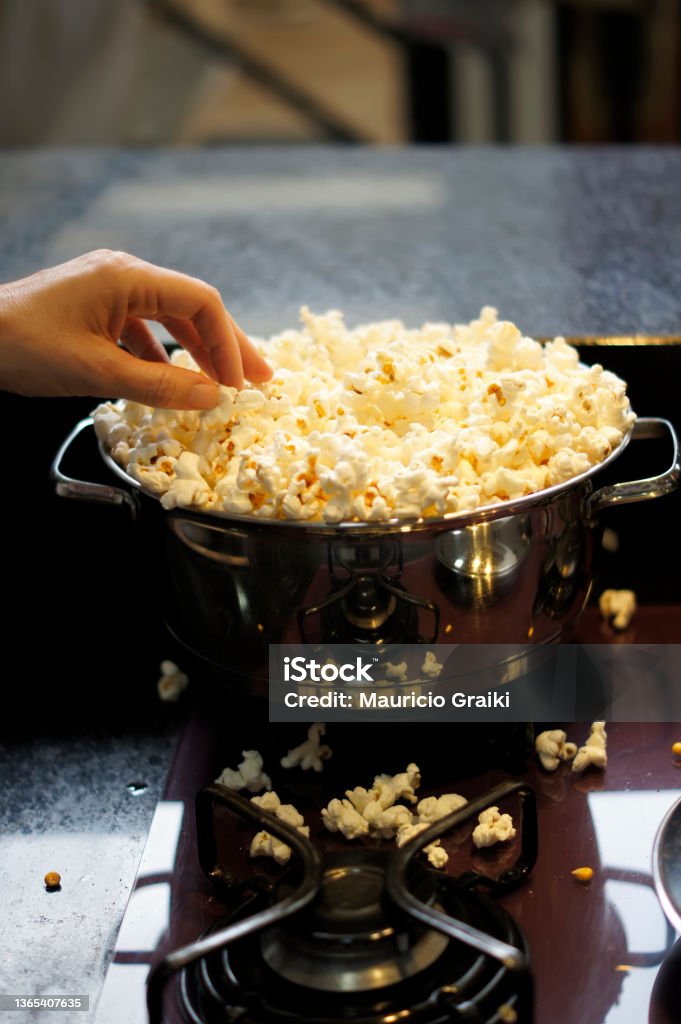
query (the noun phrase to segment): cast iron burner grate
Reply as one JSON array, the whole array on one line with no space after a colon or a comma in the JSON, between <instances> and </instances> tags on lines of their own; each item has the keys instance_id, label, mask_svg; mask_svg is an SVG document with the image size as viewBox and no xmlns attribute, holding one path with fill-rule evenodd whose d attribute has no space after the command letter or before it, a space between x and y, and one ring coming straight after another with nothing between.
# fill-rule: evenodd
<instances>
[{"instance_id":1,"label":"cast iron burner grate","mask_svg":"<svg viewBox=\"0 0 681 1024\"><path fill-rule=\"evenodd\" d=\"M323 860L309 839L219 783L207 787L196 797L200 863L217 885L240 897L235 910L194 943L170 954L150 972L148 990L150 1024L162 1024L165 982L177 974L176 996L184 1020L191 1024L289 1024L293 1018L314 1024L352 1021L356 1024L388 1024L407 1017L418 1024L455 1021L489 1024L532 1022L532 990L527 943L514 918L479 888L498 896L524 881L536 860L537 833L534 794L523 782L505 783L429 827L396 851L358 847L329 853ZM521 852L515 864L495 880L473 871L455 878L432 869L414 858L431 841L516 792L521 796ZM225 808L270 832L291 846L297 861L276 884L266 889L257 885L249 892L217 860L220 838L214 832Z\"/></svg>"},{"instance_id":2,"label":"cast iron burner grate","mask_svg":"<svg viewBox=\"0 0 681 1024\"><path fill-rule=\"evenodd\" d=\"M436 603L409 593L399 580L403 570L402 545L386 541L353 546L344 541L330 543L327 551L328 571L332 584L331 592L322 600L298 612L298 626L303 643L308 641L307 627L317 616L325 641L341 643L394 643L398 642L421 643L434 643L439 631L440 613ZM423 635L420 628L420 612L428 613L432 629Z\"/></svg>"}]
</instances>

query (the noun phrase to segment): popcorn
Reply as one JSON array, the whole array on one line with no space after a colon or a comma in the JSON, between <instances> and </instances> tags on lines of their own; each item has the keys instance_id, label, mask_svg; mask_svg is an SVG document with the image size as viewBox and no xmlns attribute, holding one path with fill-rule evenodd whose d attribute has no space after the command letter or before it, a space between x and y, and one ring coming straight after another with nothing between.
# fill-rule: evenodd
<instances>
[{"instance_id":1,"label":"popcorn","mask_svg":"<svg viewBox=\"0 0 681 1024\"><path fill-rule=\"evenodd\" d=\"M121 417L121 412L117 406L110 402L99 405L95 422L95 432L98 439L105 441L112 449L122 442L127 442L133 432L133 427L126 419Z\"/></svg>"},{"instance_id":2,"label":"popcorn","mask_svg":"<svg viewBox=\"0 0 681 1024\"><path fill-rule=\"evenodd\" d=\"M254 750L244 750L242 754L243 760L236 769L225 768L215 781L231 789L238 790L245 788L255 793L263 789L271 790L271 781L268 775L263 772L263 759L259 752Z\"/></svg>"},{"instance_id":3,"label":"popcorn","mask_svg":"<svg viewBox=\"0 0 681 1024\"><path fill-rule=\"evenodd\" d=\"M322 817L325 827L332 832L341 832L347 839L352 839L369 834L369 823L355 808L349 799L332 799L326 808L322 809Z\"/></svg>"},{"instance_id":4,"label":"popcorn","mask_svg":"<svg viewBox=\"0 0 681 1024\"><path fill-rule=\"evenodd\" d=\"M257 833L253 838L249 853L250 857L254 858L264 856L272 857L279 865L286 864L290 858L292 852L290 847L282 841L263 830Z\"/></svg>"},{"instance_id":5,"label":"popcorn","mask_svg":"<svg viewBox=\"0 0 681 1024\"><path fill-rule=\"evenodd\" d=\"M496 311L488 306L468 325L424 324L420 330L407 329L400 321L383 321L347 329L339 311L314 316L305 306L301 311L302 331L286 330L262 347L275 372L269 383L237 389L220 386L218 406L205 412L161 410L126 401L102 403L94 412L96 434L140 485L160 497L165 508L192 506L232 514L316 522L371 521L453 514L523 496L566 481L596 465L621 443L634 421L623 382L600 366L582 366L576 352L561 337L544 345L522 335L515 325L497 319ZM171 355L175 365L197 369L190 355L182 349Z\"/></svg>"},{"instance_id":6,"label":"popcorn","mask_svg":"<svg viewBox=\"0 0 681 1024\"><path fill-rule=\"evenodd\" d=\"M160 669L162 674L157 684L157 691L161 700L168 702L177 702L189 683L189 679L187 675L179 669L175 663L169 660L164 660L160 665Z\"/></svg>"},{"instance_id":7,"label":"popcorn","mask_svg":"<svg viewBox=\"0 0 681 1024\"><path fill-rule=\"evenodd\" d=\"M635 615L637 608L635 592L628 590L606 589L599 597L599 609L601 616L605 619L610 620L613 627L618 630L626 630Z\"/></svg>"},{"instance_id":8,"label":"popcorn","mask_svg":"<svg viewBox=\"0 0 681 1024\"><path fill-rule=\"evenodd\" d=\"M386 774L376 775L372 788L357 787L346 791L344 800L333 799L322 812L323 823L332 832L341 831L349 840L369 835L373 838L384 839L395 838L399 847L437 820L466 805L467 799L457 794L444 794L439 797L428 797L418 803L415 813L398 800L406 800L412 805L416 803L415 790L422 784L420 771L416 763L410 763L405 771L392 776ZM432 866L442 869L448 861L448 855L437 839L422 850Z\"/></svg>"},{"instance_id":9,"label":"popcorn","mask_svg":"<svg viewBox=\"0 0 681 1024\"><path fill-rule=\"evenodd\" d=\"M427 675L433 677L438 677L442 671L443 665L437 661L434 653L430 650L426 652L425 659L421 667L421 671Z\"/></svg>"},{"instance_id":10,"label":"popcorn","mask_svg":"<svg viewBox=\"0 0 681 1024\"><path fill-rule=\"evenodd\" d=\"M251 802L271 813L284 822L309 837L309 826L304 825L304 819L294 806L290 804L282 804L276 792L269 792L259 796L252 797ZM291 855L291 849L287 844L263 830L257 833L251 842L250 857L271 856L280 865L287 863Z\"/></svg>"},{"instance_id":11,"label":"popcorn","mask_svg":"<svg viewBox=\"0 0 681 1024\"><path fill-rule=\"evenodd\" d=\"M165 509L170 509L179 506L184 507L193 506L204 507L211 503L211 490L202 473L207 471L207 464L205 458L197 453L185 450L174 463L174 480L168 490L161 498L161 503Z\"/></svg>"},{"instance_id":12,"label":"popcorn","mask_svg":"<svg viewBox=\"0 0 681 1024\"><path fill-rule=\"evenodd\" d=\"M373 834L379 838L390 838L394 837L401 827L412 825L413 816L410 810L403 805L397 804L379 812L374 819L368 818ZM369 816L365 812L365 817Z\"/></svg>"},{"instance_id":13,"label":"popcorn","mask_svg":"<svg viewBox=\"0 0 681 1024\"><path fill-rule=\"evenodd\" d=\"M458 794L444 794L439 797L432 796L422 799L417 806L417 814L419 822L430 824L464 807L468 802L466 799Z\"/></svg>"},{"instance_id":14,"label":"popcorn","mask_svg":"<svg viewBox=\"0 0 681 1024\"><path fill-rule=\"evenodd\" d=\"M383 808L387 808L400 799L405 799L411 803L416 803L415 789L419 788L421 781L420 768L414 763L410 763L405 772L391 776L384 774L376 776L374 780L374 790L376 798Z\"/></svg>"},{"instance_id":15,"label":"popcorn","mask_svg":"<svg viewBox=\"0 0 681 1024\"><path fill-rule=\"evenodd\" d=\"M562 730L557 729L542 732L535 739L535 749L543 768L548 771L554 771L561 761L573 760L577 752L577 745L567 741L567 734Z\"/></svg>"},{"instance_id":16,"label":"popcorn","mask_svg":"<svg viewBox=\"0 0 681 1024\"><path fill-rule=\"evenodd\" d=\"M511 814L501 814L498 807L494 806L481 812L478 819L479 823L474 830L472 836L474 844L478 848L488 847L499 842L504 842L516 836L516 830L513 825Z\"/></svg>"},{"instance_id":17,"label":"popcorn","mask_svg":"<svg viewBox=\"0 0 681 1024\"><path fill-rule=\"evenodd\" d=\"M597 721L591 724L590 734L586 742L577 752L572 765L572 772L581 772L593 765L599 768L605 768L607 764L607 756L606 749L607 735L604 721Z\"/></svg>"},{"instance_id":18,"label":"popcorn","mask_svg":"<svg viewBox=\"0 0 681 1024\"><path fill-rule=\"evenodd\" d=\"M437 869L443 869L448 862L449 856L446 850L440 845L440 841L438 840L425 847L424 851L431 866Z\"/></svg>"},{"instance_id":19,"label":"popcorn","mask_svg":"<svg viewBox=\"0 0 681 1024\"><path fill-rule=\"evenodd\" d=\"M374 802L374 794L372 790L367 791L364 787L356 787L352 790L346 790L345 795L351 803L354 808L362 815L368 804Z\"/></svg>"},{"instance_id":20,"label":"popcorn","mask_svg":"<svg viewBox=\"0 0 681 1024\"><path fill-rule=\"evenodd\" d=\"M276 814L281 805L281 801L277 793L273 791L269 791L259 796L254 797L250 800L265 811Z\"/></svg>"},{"instance_id":21,"label":"popcorn","mask_svg":"<svg viewBox=\"0 0 681 1024\"><path fill-rule=\"evenodd\" d=\"M323 823L332 832L341 831L346 838L353 839L370 833L381 838L391 838L402 827L413 822L413 814L406 806L396 804L400 800L416 803L415 789L421 784L420 770L415 763L410 763L405 771L392 776L385 774L377 775L370 790L360 787L345 791L345 800L333 799L322 812Z\"/></svg>"},{"instance_id":22,"label":"popcorn","mask_svg":"<svg viewBox=\"0 0 681 1024\"><path fill-rule=\"evenodd\" d=\"M281 766L288 769L299 765L303 771L311 768L316 772L322 772L323 762L332 756L331 748L327 745L321 743L321 737L325 732L325 725L321 723L313 723L308 730L307 740L288 752L280 761Z\"/></svg>"},{"instance_id":23,"label":"popcorn","mask_svg":"<svg viewBox=\"0 0 681 1024\"><path fill-rule=\"evenodd\" d=\"M426 856L430 864L434 867L440 869L444 868L449 858L447 852L442 848L440 839L436 839L433 843L428 844L422 851ZM420 832L424 830L428 827L428 823L419 823L407 824L399 829L396 836L396 841L399 848Z\"/></svg>"}]
</instances>

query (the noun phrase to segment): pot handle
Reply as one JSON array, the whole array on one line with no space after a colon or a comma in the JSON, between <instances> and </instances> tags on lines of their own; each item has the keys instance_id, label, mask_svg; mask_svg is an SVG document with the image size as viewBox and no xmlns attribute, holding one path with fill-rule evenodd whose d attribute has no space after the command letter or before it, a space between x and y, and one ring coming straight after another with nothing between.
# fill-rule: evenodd
<instances>
[{"instance_id":1,"label":"pot handle","mask_svg":"<svg viewBox=\"0 0 681 1024\"><path fill-rule=\"evenodd\" d=\"M138 517L139 507L136 496L120 488L97 483L77 480L62 473L61 465L71 445L82 432L94 423L92 416L79 421L64 441L55 456L50 471L50 479L54 483L56 494L61 497L110 505L127 505L133 520Z\"/></svg>"},{"instance_id":2,"label":"pot handle","mask_svg":"<svg viewBox=\"0 0 681 1024\"><path fill-rule=\"evenodd\" d=\"M632 433L632 440L648 440L664 437L668 432L673 444L673 460L669 469L659 475L634 481L623 482L603 487L588 498L588 508L591 517L607 507L657 498L671 493L678 487L681 474L678 437L672 424L667 420L659 418L641 418L635 422Z\"/></svg>"}]
</instances>

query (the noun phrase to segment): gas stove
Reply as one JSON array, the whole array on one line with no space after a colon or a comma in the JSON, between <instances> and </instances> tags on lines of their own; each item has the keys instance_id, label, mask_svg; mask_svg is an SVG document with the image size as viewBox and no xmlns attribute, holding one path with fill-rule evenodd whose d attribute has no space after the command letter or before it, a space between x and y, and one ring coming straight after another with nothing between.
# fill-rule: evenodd
<instances>
[{"instance_id":1,"label":"gas stove","mask_svg":"<svg viewBox=\"0 0 681 1024\"><path fill-rule=\"evenodd\" d=\"M290 1020L292 1015L314 1023L348 1019L378 1022L408 1016L421 1023L465 1019L473 1021L533 1020L527 944L520 929L508 913L479 890L484 887L498 896L524 882L536 859L536 818L533 792L522 783L506 783L440 821L392 854L385 848L351 847L319 851L318 845L241 796L217 783L204 789L197 798L198 857L207 875L220 890L228 913L195 942L166 955L151 971L147 989L150 1024L176 1020L212 1024L239 1019L257 1024ZM485 808L516 795L521 799L519 826L523 835L517 860L496 879L473 870L455 877L428 868L415 857L424 846L468 821ZM254 830L265 829L292 847L294 865L272 880L260 875L245 880L235 863L243 838L229 821L231 811ZM175 995L164 1001L164 990L176 975Z\"/></svg>"},{"instance_id":2,"label":"gas stove","mask_svg":"<svg viewBox=\"0 0 681 1024\"><path fill-rule=\"evenodd\" d=\"M519 1021L570 1024L667 1024L676 1018L667 1009L679 952L653 890L650 857L655 832L668 807L681 795L680 764L670 753L679 726L660 724L609 725L609 763L606 772L574 777L564 767L549 776L528 757L525 745L452 771L449 758L458 732L425 725L418 752L431 754L420 795L457 791L469 799L468 815L439 823L450 860L443 872L429 868L417 851L430 837L397 850L393 841L348 841L323 829L318 810L349 785L366 784L368 771L392 771L413 758L407 733L395 733L395 744L371 726L330 725L326 737L336 752L321 773L278 770L278 759L293 743L293 726L264 726L245 716L237 721L213 702L204 709L199 702L189 717L151 832L96 1012L95 1024L130 1024L240 1021L267 1024L306 1016L311 1021L393 1022L410 1016L415 1021ZM261 826L281 834L283 825L254 805L211 781L248 747L259 747L281 798L296 804L312 827L310 842L285 834L295 853L286 867L248 856L251 837ZM510 850L474 850L470 837L476 811L496 800L522 824ZM591 865L595 877L587 886L574 881L572 869ZM569 736L583 743L588 725L566 725ZM537 799L538 845L533 851L533 802Z\"/></svg>"}]
</instances>

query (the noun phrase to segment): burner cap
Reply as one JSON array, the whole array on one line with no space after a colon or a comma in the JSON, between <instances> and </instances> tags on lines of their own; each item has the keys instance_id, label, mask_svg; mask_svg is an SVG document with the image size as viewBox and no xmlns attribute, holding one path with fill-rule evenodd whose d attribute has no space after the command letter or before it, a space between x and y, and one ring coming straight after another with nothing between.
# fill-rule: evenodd
<instances>
[{"instance_id":1,"label":"burner cap","mask_svg":"<svg viewBox=\"0 0 681 1024\"><path fill-rule=\"evenodd\" d=\"M445 950L449 940L442 934L416 925L388 903L385 891L387 855L384 851L343 851L328 858L322 880L320 896L311 909L300 914L280 927L270 929L262 935L261 946L264 959L275 972L289 981L321 991L359 992L391 985L410 977L431 965ZM435 906L436 884L425 870L414 872L413 887L422 901Z\"/></svg>"}]
</instances>

